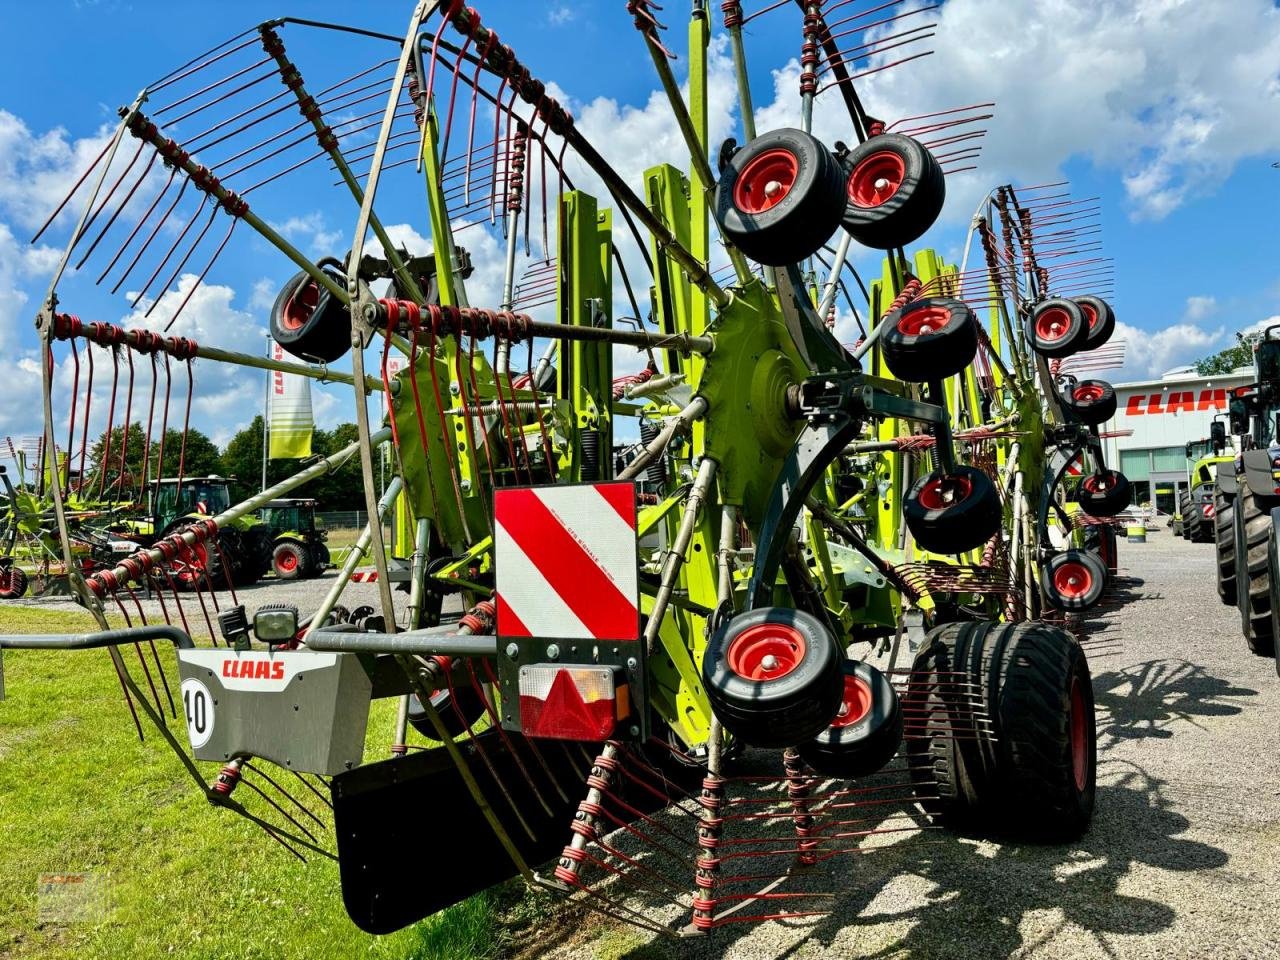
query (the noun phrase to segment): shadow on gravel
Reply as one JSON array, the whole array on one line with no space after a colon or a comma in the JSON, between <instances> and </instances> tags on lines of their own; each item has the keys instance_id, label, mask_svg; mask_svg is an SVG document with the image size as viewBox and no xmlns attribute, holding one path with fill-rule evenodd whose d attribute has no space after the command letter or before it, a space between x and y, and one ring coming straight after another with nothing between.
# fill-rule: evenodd
<instances>
[{"instance_id":1,"label":"shadow on gravel","mask_svg":"<svg viewBox=\"0 0 1280 960\"><path fill-rule=\"evenodd\" d=\"M1198 718L1229 716L1243 712L1242 698L1257 696L1258 691L1237 685L1210 674L1202 666L1184 660L1162 659L1147 662L1095 675L1093 684L1098 716L1099 749L1104 750L1119 741L1147 738L1167 739L1173 736L1173 724L1183 722L1199 725Z\"/></svg>"},{"instance_id":2,"label":"shadow on gravel","mask_svg":"<svg viewBox=\"0 0 1280 960\"><path fill-rule=\"evenodd\" d=\"M771 950L770 936L750 935L755 926L722 929L705 939L675 943L657 941L618 955L620 960L669 960L712 957L781 960L819 955L846 956L850 939L864 948L858 955L873 958L947 958L951 960L985 960L1030 952L1054 940L1070 925L1074 941L1086 930L1100 954L1112 955L1111 935L1142 936L1170 928L1178 912L1159 899L1119 893L1121 882L1137 865L1182 873L1224 867L1229 857L1220 848L1178 836L1191 825L1162 795L1163 784L1136 765L1103 761L1104 771L1113 782L1098 788L1097 811L1091 831L1077 843L1060 847L976 842L925 831L851 861L829 888L839 890L828 918L788 921L785 926L807 928L799 941ZM1023 920L1050 912L1055 915L1047 927L1042 922L1032 935L1023 935ZM884 925L909 923L907 933L898 936ZM783 932L775 938L791 941L795 935Z\"/></svg>"}]
</instances>

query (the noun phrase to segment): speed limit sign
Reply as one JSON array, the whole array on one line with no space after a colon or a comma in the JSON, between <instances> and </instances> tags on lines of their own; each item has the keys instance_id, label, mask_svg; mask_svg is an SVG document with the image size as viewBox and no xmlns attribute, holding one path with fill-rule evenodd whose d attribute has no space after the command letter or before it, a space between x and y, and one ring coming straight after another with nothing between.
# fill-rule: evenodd
<instances>
[{"instance_id":1,"label":"speed limit sign","mask_svg":"<svg viewBox=\"0 0 1280 960\"><path fill-rule=\"evenodd\" d=\"M190 678L182 680L180 690L190 742L193 750L201 748L208 743L214 729L214 702L206 685L198 679Z\"/></svg>"}]
</instances>

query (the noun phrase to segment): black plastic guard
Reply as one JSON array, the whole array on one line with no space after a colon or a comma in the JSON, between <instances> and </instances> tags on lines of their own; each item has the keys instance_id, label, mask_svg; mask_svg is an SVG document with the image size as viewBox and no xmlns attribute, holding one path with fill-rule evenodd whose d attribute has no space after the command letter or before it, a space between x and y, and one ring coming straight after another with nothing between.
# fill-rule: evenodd
<instances>
[{"instance_id":1,"label":"black plastic guard","mask_svg":"<svg viewBox=\"0 0 1280 960\"><path fill-rule=\"evenodd\" d=\"M370 764L332 777L331 786L343 901L352 922L373 935L390 933L518 874L515 866L473 798L444 747ZM471 771L506 831L530 867L556 857L570 836L569 823L576 807L586 794L584 780L598 745L543 745L541 751L546 766L538 770L529 751L517 745L553 815L549 818L508 750L493 730L477 737L537 839L530 840L486 765L466 746ZM570 800L565 803L548 780L547 773L557 778Z\"/></svg>"},{"instance_id":2,"label":"black plastic guard","mask_svg":"<svg viewBox=\"0 0 1280 960\"><path fill-rule=\"evenodd\" d=\"M1244 474L1249 484L1250 492L1255 496L1271 496L1277 485L1273 475L1273 453L1267 449L1246 450L1242 455L1241 460Z\"/></svg>"},{"instance_id":3,"label":"black plastic guard","mask_svg":"<svg viewBox=\"0 0 1280 960\"><path fill-rule=\"evenodd\" d=\"M1237 493L1237 480L1234 463L1221 463L1216 466L1215 474L1217 487L1224 497L1234 499Z\"/></svg>"}]
</instances>

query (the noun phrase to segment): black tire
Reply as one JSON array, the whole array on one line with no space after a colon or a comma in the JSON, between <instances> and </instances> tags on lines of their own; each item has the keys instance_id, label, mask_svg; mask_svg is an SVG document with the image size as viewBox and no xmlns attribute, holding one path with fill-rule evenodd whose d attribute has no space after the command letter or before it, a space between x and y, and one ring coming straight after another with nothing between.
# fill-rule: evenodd
<instances>
[{"instance_id":1,"label":"black tire","mask_svg":"<svg viewBox=\"0 0 1280 960\"><path fill-rule=\"evenodd\" d=\"M1244 637L1250 650L1257 656L1273 656L1275 649L1275 635L1273 631L1271 583L1268 550L1271 533L1270 507L1253 495L1244 476L1239 478L1236 502L1236 526L1238 539L1237 570L1237 591Z\"/></svg>"},{"instance_id":2,"label":"black tire","mask_svg":"<svg viewBox=\"0 0 1280 960\"><path fill-rule=\"evenodd\" d=\"M1065 358L1083 347L1087 337L1088 327L1084 312L1076 302L1065 298L1050 298L1038 303L1028 318L1025 329L1027 340L1034 351L1047 358Z\"/></svg>"},{"instance_id":3,"label":"black tire","mask_svg":"<svg viewBox=\"0 0 1280 960\"><path fill-rule=\"evenodd\" d=\"M970 466L957 466L950 476L934 471L917 480L908 493L903 506L904 518L917 544L926 551L941 554L956 554L983 545L1000 529L1003 518L1003 508L995 485L984 471Z\"/></svg>"},{"instance_id":4,"label":"black tire","mask_svg":"<svg viewBox=\"0 0 1280 960\"><path fill-rule=\"evenodd\" d=\"M890 250L910 244L926 233L941 213L946 198L946 180L940 165L931 152L919 142L906 135L887 133L871 137L841 158L845 199L842 224L856 241L873 249Z\"/></svg>"},{"instance_id":5,"label":"black tire","mask_svg":"<svg viewBox=\"0 0 1280 960\"><path fill-rule=\"evenodd\" d=\"M271 567L279 580L293 580L309 578L312 574L312 558L310 552L303 545L291 540L285 540L277 543L272 553Z\"/></svg>"},{"instance_id":6,"label":"black tire","mask_svg":"<svg viewBox=\"0 0 1280 960\"><path fill-rule=\"evenodd\" d=\"M1219 494L1215 498L1214 532L1218 594L1223 604L1230 606L1236 604L1236 592L1234 522L1234 502Z\"/></svg>"},{"instance_id":7,"label":"black tire","mask_svg":"<svg viewBox=\"0 0 1280 960\"><path fill-rule=\"evenodd\" d=\"M325 544L321 542L318 542L314 545L313 552L314 563L313 568L313 575L319 575L331 565L331 555Z\"/></svg>"},{"instance_id":8,"label":"black tire","mask_svg":"<svg viewBox=\"0 0 1280 960\"><path fill-rule=\"evenodd\" d=\"M916 658L906 698L911 727L904 741L921 806L940 824L965 829L982 829L1048 842L1067 842L1080 836L1088 826L1094 807L1096 772L1096 735L1093 694L1087 660L1078 642L1064 631L1040 623L1002 624L973 622L948 624L933 630ZM976 716L970 698L973 690L981 706Z\"/></svg>"},{"instance_id":9,"label":"black tire","mask_svg":"<svg viewBox=\"0 0 1280 960\"><path fill-rule=\"evenodd\" d=\"M442 723L451 738L459 737L483 718L487 712L484 702L472 683L470 669L464 665L452 667L452 691L448 685L432 694L430 701L439 714ZM409 694L408 721L421 736L434 742L440 742L436 729L428 717L420 699L417 694Z\"/></svg>"},{"instance_id":10,"label":"black tire","mask_svg":"<svg viewBox=\"0 0 1280 960\"><path fill-rule=\"evenodd\" d=\"M1189 542L1201 542L1202 533L1205 523L1201 506L1193 503L1188 509L1183 521L1183 525L1186 537Z\"/></svg>"},{"instance_id":11,"label":"black tire","mask_svg":"<svg viewBox=\"0 0 1280 960\"><path fill-rule=\"evenodd\" d=\"M894 376L901 380L920 383L943 379L958 374L972 363L977 350L978 340L976 319L971 309L961 301L947 298L923 298L911 302L890 314L881 322L887 325L881 337L881 346L885 362Z\"/></svg>"},{"instance_id":12,"label":"black tire","mask_svg":"<svg viewBox=\"0 0 1280 960\"><path fill-rule=\"evenodd\" d=\"M1099 426L1112 418L1116 414L1117 401L1114 389L1108 382L1091 379L1079 381L1063 390L1061 396L1063 406L1083 424L1091 426Z\"/></svg>"},{"instance_id":13,"label":"black tire","mask_svg":"<svg viewBox=\"0 0 1280 960\"><path fill-rule=\"evenodd\" d=\"M1116 319L1114 311L1106 301L1097 296L1074 296L1074 301L1079 305L1085 314L1087 329L1085 342L1080 350L1087 351L1094 350L1109 341L1115 331Z\"/></svg>"},{"instance_id":14,"label":"black tire","mask_svg":"<svg viewBox=\"0 0 1280 960\"><path fill-rule=\"evenodd\" d=\"M1076 492L1076 500L1087 514L1098 517L1113 517L1130 505L1131 495L1131 485L1127 478L1118 471L1106 469L1082 478Z\"/></svg>"},{"instance_id":15,"label":"black tire","mask_svg":"<svg viewBox=\"0 0 1280 960\"><path fill-rule=\"evenodd\" d=\"M1191 507L1191 501L1188 493L1183 492L1179 494L1178 505L1177 529L1175 532L1185 540L1190 540L1190 533L1188 521Z\"/></svg>"},{"instance_id":16,"label":"black tire","mask_svg":"<svg viewBox=\"0 0 1280 960\"><path fill-rule=\"evenodd\" d=\"M175 586L184 591L203 589L226 590L228 574L233 585L242 585L245 581L245 554L243 540L238 531L232 528L219 528L215 540L203 540L194 548L184 547L178 551L176 561L171 567ZM188 518L180 518L168 526L161 536L165 537L187 528L193 522Z\"/></svg>"},{"instance_id":17,"label":"black tire","mask_svg":"<svg viewBox=\"0 0 1280 960\"><path fill-rule=\"evenodd\" d=\"M843 665L843 695L837 715L818 736L797 748L800 755L816 772L828 776L849 779L871 775L881 769L896 753L901 743L903 731L903 716L900 701L891 683L879 670L860 661L846 660Z\"/></svg>"},{"instance_id":18,"label":"black tire","mask_svg":"<svg viewBox=\"0 0 1280 960\"><path fill-rule=\"evenodd\" d=\"M752 259L764 265L781 266L802 261L820 249L838 227L844 202L841 172L838 162L821 142L800 130L781 128L757 137L738 150L724 163L716 190L717 220L723 237Z\"/></svg>"},{"instance_id":19,"label":"black tire","mask_svg":"<svg viewBox=\"0 0 1280 960\"><path fill-rule=\"evenodd\" d=\"M730 619L711 637L704 654L703 677L709 702L724 728L746 744L762 747L786 747L808 742L826 729L835 716L843 697L843 654L824 625L812 615L796 609L772 607L753 609Z\"/></svg>"},{"instance_id":20,"label":"black tire","mask_svg":"<svg viewBox=\"0 0 1280 960\"><path fill-rule=\"evenodd\" d=\"M29 583L26 573L15 565L11 564L0 570L0 599L10 600L20 598L26 593Z\"/></svg>"},{"instance_id":21,"label":"black tire","mask_svg":"<svg viewBox=\"0 0 1280 960\"><path fill-rule=\"evenodd\" d=\"M1041 585L1046 602L1057 609L1069 611L1083 611L1095 606L1103 597L1108 572L1105 564L1095 553L1085 550L1066 550L1051 557L1041 568Z\"/></svg>"},{"instance_id":22,"label":"black tire","mask_svg":"<svg viewBox=\"0 0 1280 960\"><path fill-rule=\"evenodd\" d=\"M351 322L349 310L306 272L299 272L289 279L281 289L271 310L269 322L271 337L286 351L296 357L313 362L331 363L345 355L351 347ZM323 271L340 286L345 287L347 278L329 266Z\"/></svg>"}]
</instances>

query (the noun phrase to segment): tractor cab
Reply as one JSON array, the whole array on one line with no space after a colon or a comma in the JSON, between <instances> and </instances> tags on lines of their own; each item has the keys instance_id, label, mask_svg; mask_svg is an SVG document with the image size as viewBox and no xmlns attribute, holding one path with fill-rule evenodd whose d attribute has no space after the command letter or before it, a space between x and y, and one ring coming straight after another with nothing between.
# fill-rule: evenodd
<instances>
[{"instance_id":1,"label":"tractor cab","mask_svg":"<svg viewBox=\"0 0 1280 960\"><path fill-rule=\"evenodd\" d=\"M264 529L269 531L272 555L272 567L279 579L294 579L318 576L330 565L330 555L324 544L328 533L317 524L315 516L316 499L277 499L268 502L259 512Z\"/></svg>"},{"instance_id":2,"label":"tractor cab","mask_svg":"<svg viewBox=\"0 0 1280 960\"><path fill-rule=\"evenodd\" d=\"M213 517L225 511L231 506L230 483L228 478L212 475L203 477L171 478L161 479L152 483L149 493L149 512L155 531L166 530L177 518L196 515Z\"/></svg>"},{"instance_id":3,"label":"tractor cab","mask_svg":"<svg viewBox=\"0 0 1280 960\"><path fill-rule=\"evenodd\" d=\"M260 511L260 517L275 536L291 532L307 538L314 537L322 540L326 538L326 531L316 523L315 513L317 501L313 499L277 499L268 502Z\"/></svg>"}]
</instances>

